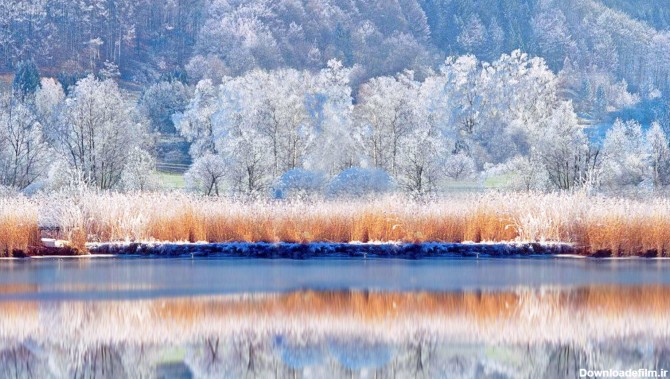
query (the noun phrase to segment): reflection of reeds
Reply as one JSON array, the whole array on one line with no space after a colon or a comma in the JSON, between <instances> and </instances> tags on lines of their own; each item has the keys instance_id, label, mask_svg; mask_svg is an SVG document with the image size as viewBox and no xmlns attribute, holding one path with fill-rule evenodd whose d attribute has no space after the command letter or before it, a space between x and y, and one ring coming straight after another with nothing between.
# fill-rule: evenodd
<instances>
[{"instance_id":1,"label":"reflection of reeds","mask_svg":"<svg viewBox=\"0 0 670 379\"><path fill-rule=\"evenodd\" d=\"M463 317L475 320L513 320L525 311L531 299L544 306L549 305L556 312L592 313L604 316L615 316L622 313L660 315L670 312L670 288L661 286L639 287L600 287L569 290L550 289L543 292L530 290L496 292L400 293L368 292L321 292L309 291L239 300L219 301L205 301L197 299L169 301L170 307L161 307L160 314L168 318L192 320L194 314L218 313L230 316L271 315L281 315L288 316L300 314L312 317L327 316L348 317L370 321L409 317Z\"/></svg>"},{"instance_id":2,"label":"reflection of reeds","mask_svg":"<svg viewBox=\"0 0 670 379\"><path fill-rule=\"evenodd\" d=\"M16 338L29 335L39 338L80 338L91 343L107 340L122 341L126 339L136 342L185 341L204 335L240 333L246 331L262 334L287 333L293 335L334 336L353 332L391 340L403 339L423 332L461 341L495 341L521 343L564 342L576 343L596 339L646 335L661 338L670 337L670 287L658 286L639 287L598 287L561 290L556 288L522 289L498 292L407 293L353 292L320 292L308 291L285 294L126 301L68 302L40 304L29 302L0 302L0 314L7 315L0 320L0 338Z\"/></svg>"},{"instance_id":3,"label":"reflection of reeds","mask_svg":"<svg viewBox=\"0 0 670 379\"><path fill-rule=\"evenodd\" d=\"M495 242L518 241L536 242L549 241L572 243L583 253L610 253L615 256L642 254L670 256L670 201L663 199L633 200L580 195L542 194L488 194L464 195L421 203L396 196L373 200L298 202L261 201L247 202L216 198L205 198L176 193L136 195L83 193L76 196L47 195L30 199L0 201L0 245L6 253L14 249L21 249L34 243L35 223L38 216L43 224L58 227L63 238L71 238L79 247L84 239L90 242L126 241L297 242L328 241L332 242L371 241L437 242L488 241Z\"/></svg>"}]
</instances>

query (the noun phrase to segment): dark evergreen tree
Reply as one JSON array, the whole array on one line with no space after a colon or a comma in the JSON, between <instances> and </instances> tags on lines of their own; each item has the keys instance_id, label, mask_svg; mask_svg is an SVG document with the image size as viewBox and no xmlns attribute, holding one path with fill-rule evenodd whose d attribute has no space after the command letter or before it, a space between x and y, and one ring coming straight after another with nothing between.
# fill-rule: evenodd
<instances>
[{"instance_id":1,"label":"dark evergreen tree","mask_svg":"<svg viewBox=\"0 0 670 379\"><path fill-rule=\"evenodd\" d=\"M13 89L15 94L21 98L36 92L40 85L40 75L37 66L33 60L29 60L27 61L21 61L17 66L17 68L13 82Z\"/></svg>"},{"instance_id":2,"label":"dark evergreen tree","mask_svg":"<svg viewBox=\"0 0 670 379\"><path fill-rule=\"evenodd\" d=\"M62 72L57 75L57 79L61 84L66 95L68 95L76 83L81 79L85 78L88 75L84 72Z\"/></svg>"}]
</instances>

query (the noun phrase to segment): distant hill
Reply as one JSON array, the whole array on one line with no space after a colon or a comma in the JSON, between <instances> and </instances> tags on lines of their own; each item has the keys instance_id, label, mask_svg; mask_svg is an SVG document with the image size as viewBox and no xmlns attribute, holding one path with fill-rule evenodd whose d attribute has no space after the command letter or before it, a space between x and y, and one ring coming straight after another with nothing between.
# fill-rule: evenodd
<instances>
[{"instance_id":1,"label":"distant hill","mask_svg":"<svg viewBox=\"0 0 670 379\"><path fill-rule=\"evenodd\" d=\"M645 22L660 30L670 30L670 2L663 0L601 0L603 4L613 9L621 11L625 13L634 19Z\"/></svg>"},{"instance_id":2,"label":"distant hill","mask_svg":"<svg viewBox=\"0 0 670 379\"><path fill-rule=\"evenodd\" d=\"M34 58L42 71L48 74L93 72L118 67L122 80L141 84L152 83L174 75L186 77L190 84L208 76L217 80L224 75L236 76L254 68L271 69L281 67L316 70L325 67L327 61L334 58L355 69L352 76L354 86L373 76L394 74L406 69L413 70L419 79L437 69L447 56L470 53L487 62L515 49L543 57L554 73L569 68L570 78L565 90L578 104L578 108L590 112L598 100L612 106L613 85L625 79L624 88L643 97L656 88L665 96L670 88L670 34L666 31L670 24L670 2L647 0L332 0L182 0L166 2L157 0L59 0L27 3L22 0L11 0L0 3L0 71L12 72L19 61Z\"/></svg>"}]
</instances>

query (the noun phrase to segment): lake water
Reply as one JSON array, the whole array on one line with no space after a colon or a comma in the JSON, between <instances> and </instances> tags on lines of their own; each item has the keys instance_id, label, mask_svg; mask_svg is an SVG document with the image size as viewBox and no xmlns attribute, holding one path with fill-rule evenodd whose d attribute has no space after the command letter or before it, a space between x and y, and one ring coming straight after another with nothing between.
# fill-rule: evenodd
<instances>
[{"instance_id":1,"label":"lake water","mask_svg":"<svg viewBox=\"0 0 670 379\"><path fill-rule=\"evenodd\" d=\"M26 378L354 378L542 378L579 377L580 369L670 370L670 260L652 259L603 260L559 258L421 259L319 259L301 260L153 258L83 258L57 259L0 260L0 377Z\"/></svg>"}]
</instances>

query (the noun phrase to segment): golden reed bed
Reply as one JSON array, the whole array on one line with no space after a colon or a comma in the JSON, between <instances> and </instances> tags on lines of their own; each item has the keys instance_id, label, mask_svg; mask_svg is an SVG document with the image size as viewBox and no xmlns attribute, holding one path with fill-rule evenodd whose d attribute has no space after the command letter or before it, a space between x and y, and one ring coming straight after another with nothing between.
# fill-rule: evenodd
<instances>
[{"instance_id":1,"label":"golden reed bed","mask_svg":"<svg viewBox=\"0 0 670 379\"><path fill-rule=\"evenodd\" d=\"M548 241L573 243L579 253L610 252L613 256L642 255L670 256L670 201L663 198L640 200L610 198L577 194L497 194L460 195L433 201L419 202L399 197L370 200L298 202L243 202L220 198L205 198L176 193L160 194L109 194L84 193L75 195L54 194L29 198L0 198L0 254L7 256L19 252L39 252L40 236L38 225L58 231L60 237L71 241L71 245L83 252L85 243L118 241L301 242L328 241L335 242L366 241L441 242L485 241L498 242L539 242Z\"/></svg>"},{"instance_id":2,"label":"golden reed bed","mask_svg":"<svg viewBox=\"0 0 670 379\"><path fill-rule=\"evenodd\" d=\"M670 286L642 286L637 287L597 287L566 289L548 287L539 289L521 288L497 292L403 293L363 292L326 292L304 291L285 294L248 295L145 300L44 302L14 301L0 302L0 339L9 341L30 338L67 344L69 340L76 340L83 344L95 344L101 341L139 343L185 343L207 336L220 336L252 333L261 336L285 335L297 338L318 339L354 335L394 343L422 334L429 334L445 340L494 343L556 343L585 344L589 342L635 337L670 338ZM27 289L17 289L18 294Z\"/></svg>"}]
</instances>

